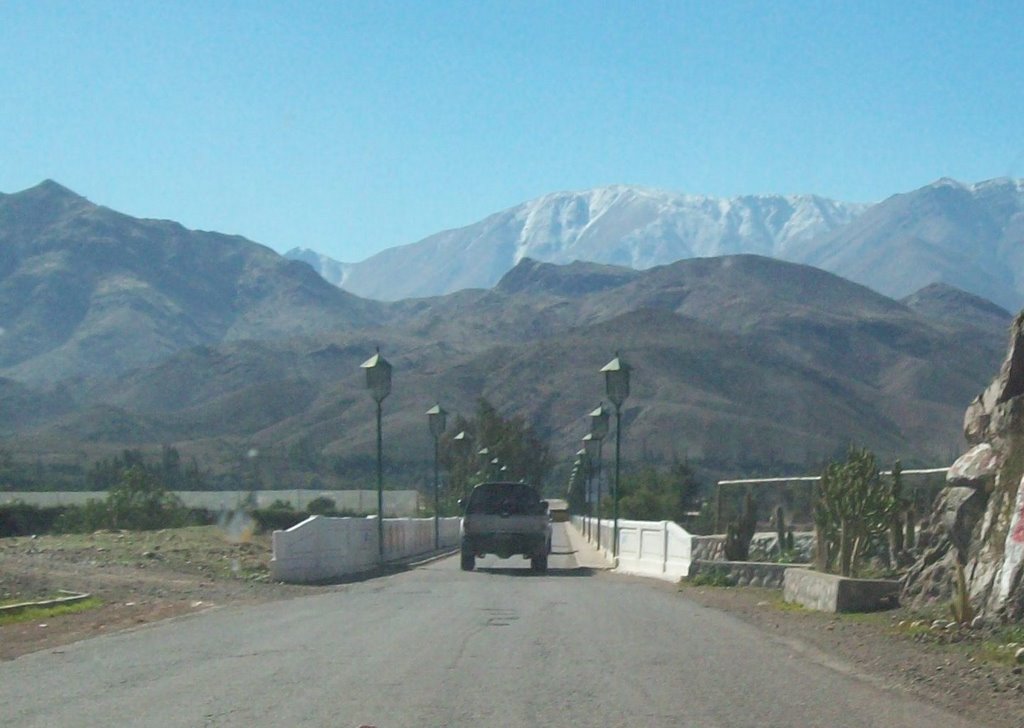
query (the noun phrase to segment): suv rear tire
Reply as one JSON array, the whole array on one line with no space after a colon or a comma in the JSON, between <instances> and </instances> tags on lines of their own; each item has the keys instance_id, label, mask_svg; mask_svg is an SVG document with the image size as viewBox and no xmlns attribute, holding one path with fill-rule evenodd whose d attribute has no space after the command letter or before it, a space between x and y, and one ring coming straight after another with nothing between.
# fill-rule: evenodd
<instances>
[{"instance_id":1,"label":"suv rear tire","mask_svg":"<svg viewBox=\"0 0 1024 728\"><path fill-rule=\"evenodd\" d=\"M469 551L463 546L461 550L461 569L464 571L472 571L475 567L475 555L473 552Z\"/></svg>"},{"instance_id":2,"label":"suv rear tire","mask_svg":"<svg viewBox=\"0 0 1024 728\"><path fill-rule=\"evenodd\" d=\"M548 569L548 554L543 554L531 558L531 567L533 571L540 573L546 573Z\"/></svg>"}]
</instances>

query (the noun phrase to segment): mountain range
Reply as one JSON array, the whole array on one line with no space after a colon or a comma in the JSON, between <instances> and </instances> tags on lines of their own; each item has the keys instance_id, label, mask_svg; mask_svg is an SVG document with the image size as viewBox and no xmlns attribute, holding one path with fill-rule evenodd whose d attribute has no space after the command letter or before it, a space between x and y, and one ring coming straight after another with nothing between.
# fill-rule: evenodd
<instances>
[{"instance_id":1,"label":"mountain range","mask_svg":"<svg viewBox=\"0 0 1024 728\"><path fill-rule=\"evenodd\" d=\"M81 466L129 446L155 451L170 443L234 486L243 474L259 470L263 482L281 487L365 484L375 447L373 407L358 366L378 345L394 367L394 388L384 407L389 478L426 479L432 448L424 411L437 401L453 413L472 414L479 398L488 398L504 415L523 415L567 464L586 429L585 415L603 396L600 367L618 351L634 366L633 390L623 412L626 463L661 463L685 457L709 475L805 471L854 442L909 463L943 464L960 449L962 410L999 368L1011 315L993 302L946 284L929 285L900 301L817 268L747 253L691 258L646 268L587 262L556 264L523 257L492 286L390 302L364 299L330 284L307 266L243 238L188 230L173 222L136 219L99 206L51 181L22 192L0 196L0 433L7 451L47 466ZM788 239L793 247L803 240L792 225Z\"/></svg>"},{"instance_id":2,"label":"mountain range","mask_svg":"<svg viewBox=\"0 0 1024 728\"><path fill-rule=\"evenodd\" d=\"M932 283L946 283L985 297L1012 311L1024 307L1024 182L1000 179L969 185L944 178L913 192L898 194L874 205L845 203L814 196L748 196L729 199L687 195L637 187L617 186L548 195L495 214L463 228L442 232L415 243L387 249L357 263L341 263L307 249L292 249L285 256L309 263L329 281L361 296L383 300L439 295L466 288L489 288L525 256L554 264L579 260L645 269L687 258L751 253L819 267L898 299Z\"/></svg>"}]
</instances>

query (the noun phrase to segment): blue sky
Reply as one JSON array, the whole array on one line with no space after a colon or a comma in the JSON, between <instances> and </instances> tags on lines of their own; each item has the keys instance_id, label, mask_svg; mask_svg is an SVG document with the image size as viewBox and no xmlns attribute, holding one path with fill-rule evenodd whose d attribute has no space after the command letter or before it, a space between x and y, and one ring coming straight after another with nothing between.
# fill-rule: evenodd
<instances>
[{"instance_id":1,"label":"blue sky","mask_svg":"<svg viewBox=\"0 0 1024 728\"><path fill-rule=\"evenodd\" d=\"M189 227L241 234L281 251L304 245L346 262L453 227L549 192L625 182L695 194L812 193L849 201L873 201L949 176L968 182L1024 173L1024 4L1016 2L488 2L130 2L7 0L0 7L0 192L16 192L49 177L104 205L135 216L175 219Z\"/></svg>"}]
</instances>

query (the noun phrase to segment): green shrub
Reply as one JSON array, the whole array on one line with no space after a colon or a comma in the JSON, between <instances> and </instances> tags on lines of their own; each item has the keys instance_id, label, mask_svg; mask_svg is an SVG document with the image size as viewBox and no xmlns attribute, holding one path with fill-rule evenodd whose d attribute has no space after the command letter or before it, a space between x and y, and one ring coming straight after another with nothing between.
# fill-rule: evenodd
<instances>
[{"instance_id":1,"label":"green shrub","mask_svg":"<svg viewBox=\"0 0 1024 728\"><path fill-rule=\"evenodd\" d=\"M689 583L695 586L730 587L735 586L735 582L727 569L713 568L700 571L688 580Z\"/></svg>"},{"instance_id":2,"label":"green shrub","mask_svg":"<svg viewBox=\"0 0 1024 728\"><path fill-rule=\"evenodd\" d=\"M336 502L331 498L324 496L320 496L310 501L307 505L306 510L309 514L326 515L336 512Z\"/></svg>"},{"instance_id":3,"label":"green shrub","mask_svg":"<svg viewBox=\"0 0 1024 728\"><path fill-rule=\"evenodd\" d=\"M38 506L21 502L15 502L6 504L0 504L0 537L9 537L48 533L54 529L54 525L67 510L68 506Z\"/></svg>"}]
</instances>

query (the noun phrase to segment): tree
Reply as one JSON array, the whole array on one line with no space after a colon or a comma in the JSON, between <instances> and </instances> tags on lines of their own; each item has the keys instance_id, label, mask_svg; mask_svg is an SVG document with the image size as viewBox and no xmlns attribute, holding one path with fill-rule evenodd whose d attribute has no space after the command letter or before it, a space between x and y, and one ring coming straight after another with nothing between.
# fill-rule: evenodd
<instances>
[{"instance_id":1,"label":"tree","mask_svg":"<svg viewBox=\"0 0 1024 728\"><path fill-rule=\"evenodd\" d=\"M141 466L136 465L124 471L122 478L109 490L105 504L109 527L137 530L146 530L181 526L187 521L187 511L181 501L174 495L165 490L159 480Z\"/></svg>"},{"instance_id":2,"label":"tree","mask_svg":"<svg viewBox=\"0 0 1024 728\"><path fill-rule=\"evenodd\" d=\"M488 400L480 398L474 418L470 419L459 416L439 441L439 462L450 475L450 484L444 500L453 502L471 485L488 479L523 480L535 484L542 484L550 472L553 464L548 445L522 416L503 417ZM494 457L507 469L499 475L489 468ZM456 441L453 436L463 430L470 436L471 446L467 447L465 440ZM488 452L486 456L479 456L478 451L485 447Z\"/></svg>"}]
</instances>

